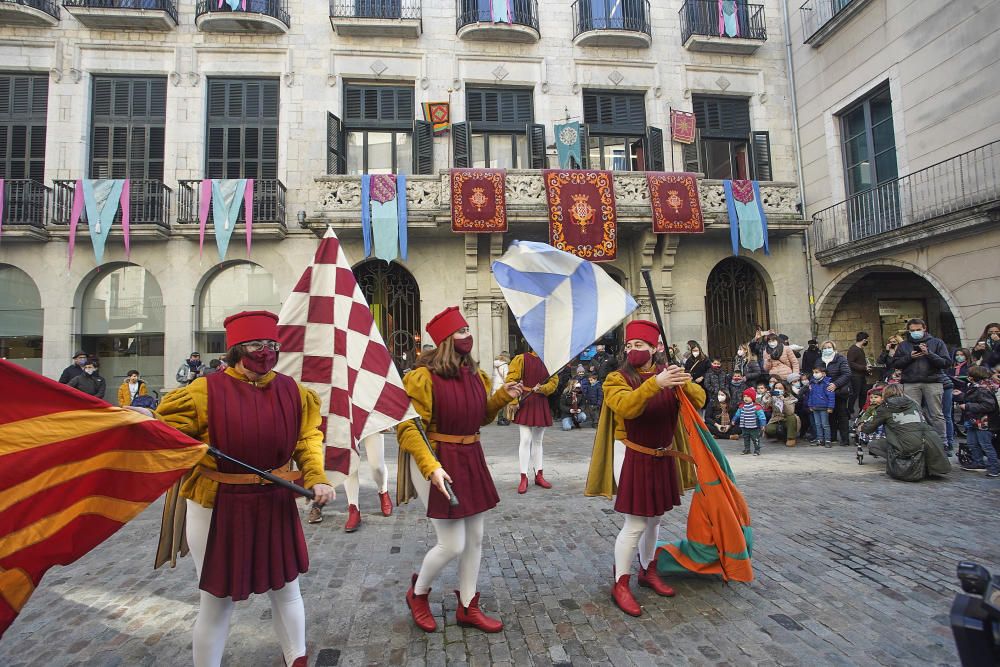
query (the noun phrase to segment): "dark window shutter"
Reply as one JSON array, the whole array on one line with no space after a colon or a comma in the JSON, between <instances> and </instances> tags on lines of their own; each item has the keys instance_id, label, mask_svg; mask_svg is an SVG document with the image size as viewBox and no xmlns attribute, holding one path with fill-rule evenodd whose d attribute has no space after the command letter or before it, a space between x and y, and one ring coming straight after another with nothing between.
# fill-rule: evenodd
<instances>
[{"instance_id":1,"label":"dark window shutter","mask_svg":"<svg viewBox=\"0 0 1000 667\"><path fill-rule=\"evenodd\" d=\"M769 138L769 131L755 131L751 133L751 144L754 167L754 179L760 181L772 181L773 179Z\"/></svg>"},{"instance_id":2,"label":"dark window shutter","mask_svg":"<svg viewBox=\"0 0 1000 667\"><path fill-rule=\"evenodd\" d=\"M99 77L94 77L91 128L90 163L90 176L94 178L129 178L137 180L163 180L166 79L161 77Z\"/></svg>"},{"instance_id":3,"label":"dark window shutter","mask_svg":"<svg viewBox=\"0 0 1000 667\"><path fill-rule=\"evenodd\" d=\"M705 137L730 138L741 138L750 133L749 100L745 98L700 96L696 95L693 98L693 107L696 118L696 127L702 130Z\"/></svg>"},{"instance_id":4,"label":"dark window shutter","mask_svg":"<svg viewBox=\"0 0 1000 667\"><path fill-rule=\"evenodd\" d=\"M526 129L528 142L529 158L529 167L532 169L544 169L546 165L545 145L546 141L545 130L545 126L541 124L529 124Z\"/></svg>"},{"instance_id":5,"label":"dark window shutter","mask_svg":"<svg viewBox=\"0 0 1000 667\"><path fill-rule=\"evenodd\" d=\"M42 181L44 176L45 145L47 113L48 79L46 75L17 74L0 74L0 178L18 179L27 178Z\"/></svg>"},{"instance_id":6,"label":"dark window shutter","mask_svg":"<svg viewBox=\"0 0 1000 667\"><path fill-rule=\"evenodd\" d=\"M683 168L685 172L703 173L703 170L700 157L700 145L701 141L700 130L696 130L696 134L695 141L690 144L682 144L682 150Z\"/></svg>"},{"instance_id":7,"label":"dark window shutter","mask_svg":"<svg viewBox=\"0 0 1000 667\"><path fill-rule=\"evenodd\" d=\"M346 163L344 153L344 137L341 119L332 113L327 112L327 130L326 134L327 148L327 174L342 174L346 172Z\"/></svg>"},{"instance_id":8,"label":"dark window shutter","mask_svg":"<svg viewBox=\"0 0 1000 667\"><path fill-rule=\"evenodd\" d=\"M600 169L600 164L590 166L590 131L588 125L581 125L581 155L583 163L582 165L578 165L578 168L587 169Z\"/></svg>"},{"instance_id":9,"label":"dark window shutter","mask_svg":"<svg viewBox=\"0 0 1000 667\"><path fill-rule=\"evenodd\" d=\"M645 107L645 98L643 94L603 92L584 93L584 122L591 126L591 131L595 134L618 134L643 135L646 130Z\"/></svg>"},{"instance_id":10,"label":"dark window shutter","mask_svg":"<svg viewBox=\"0 0 1000 667\"><path fill-rule=\"evenodd\" d=\"M280 101L280 87L277 79L210 79L208 83L208 96L209 116L206 131L206 178L246 178L277 179L278 143L278 116Z\"/></svg>"},{"instance_id":11,"label":"dark window shutter","mask_svg":"<svg viewBox=\"0 0 1000 667\"><path fill-rule=\"evenodd\" d=\"M427 121L419 120L414 120L412 133L412 173L417 174L433 174L433 124Z\"/></svg>"},{"instance_id":12,"label":"dark window shutter","mask_svg":"<svg viewBox=\"0 0 1000 667\"><path fill-rule=\"evenodd\" d=\"M453 162L455 168L469 168L471 164L471 152L469 126L465 121L461 123L454 123L451 128L453 144Z\"/></svg>"},{"instance_id":13,"label":"dark window shutter","mask_svg":"<svg viewBox=\"0 0 1000 667\"><path fill-rule=\"evenodd\" d=\"M532 91L528 89L466 88L466 120L470 124L472 132L522 132L525 125L533 122L533 108Z\"/></svg>"},{"instance_id":14,"label":"dark window shutter","mask_svg":"<svg viewBox=\"0 0 1000 667\"><path fill-rule=\"evenodd\" d=\"M349 130L372 129L411 131L415 115L414 110L414 93L412 88L394 86L346 84L344 94L343 127Z\"/></svg>"},{"instance_id":15,"label":"dark window shutter","mask_svg":"<svg viewBox=\"0 0 1000 667\"><path fill-rule=\"evenodd\" d=\"M662 129L651 126L647 128L646 149L645 153L646 159L646 169L650 171L664 171L665 167L663 133Z\"/></svg>"}]
</instances>

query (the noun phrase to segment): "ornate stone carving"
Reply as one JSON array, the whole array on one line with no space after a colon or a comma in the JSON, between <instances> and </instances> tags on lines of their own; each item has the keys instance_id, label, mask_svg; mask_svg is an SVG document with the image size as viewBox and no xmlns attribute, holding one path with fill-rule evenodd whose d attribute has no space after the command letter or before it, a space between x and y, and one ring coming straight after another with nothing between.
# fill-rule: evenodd
<instances>
[{"instance_id":1,"label":"ornate stone carving","mask_svg":"<svg viewBox=\"0 0 1000 667\"><path fill-rule=\"evenodd\" d=\"M506 302L502 301L492 301L491 304L491 310L493 317L502 317L506 315L507 311L507 306Z\"/></svg>"},{"instance_id":2,"label":"ornate stone carving","mask_svg":"<svg viewBox=\"0 0 1000 667\"><path fill-rule=\"evenodd\" d=\"M641 315L648 316L652 316L652 309L651 304L648 298L638 298L636 299L638 306L635 312Z\"/></svg>"},{"instance_id":3,"label":"ornate stone carving","mask_svg":"<svg viewBox=\"0 0 1000 667\"><path fill-rule=\"evenodd\" d=\"M667 314L672 312L672 308L674 304L675 298L673 295L662 296L660 300L662 305L662 313Z\"/></svg>"},{"instance_id":4,"label":"ornate stone carving","mask_svg":"<svg viewBox=\"0 0 1000 667\"><path fill-rule=\"evenodd\" d=\"M463 312L467 318L474 318L478 316L478 304L476 300L472 299L463 299Z\"/></svg>"},{"instance_id":5,"label":"ornate stone carving","mask_svg":"<svg viewBox=\"0 0 1000 667\"><path fill-rule=\"evenodd\" d=\"M542 207L546 206L545 190L541 173L508 173L506 177L506 194L508 206L524 206L537 205Z\"/></svg>"},{"instance_id":6,"label":"ornate stone carving","mask_svg":"<svg viewBox=\"0 0 1000 667\"><path fill-rule=\"evenodd\" d=\"M352 210L359 210L361 203L361 192L360 179L339 179L325 181L320 183L322 195L318 207L323 211Z\"/></svg>"},{"instance_id":7,"label":"ornate stone carving","mask_svg":"<svg viewBox=\"0 0 1000 667\"><path fill-rule=\"evenodd\" d=\"M645 173L615 173L614 178L615 197L617 206L649 206L649 193Z\"/></svg>"},{"instance_id":8,"label":"ornate stone carving","mask_svg":"<svg viewBox=\"0 0 1000 667\"><path fill-rule=\"evenodd\" d=\"M409 209L429 210L435 210L441 207L441 181L417 177L408 177L406 181L406 187L407 205Z\"/></svg>"}]
</instances>

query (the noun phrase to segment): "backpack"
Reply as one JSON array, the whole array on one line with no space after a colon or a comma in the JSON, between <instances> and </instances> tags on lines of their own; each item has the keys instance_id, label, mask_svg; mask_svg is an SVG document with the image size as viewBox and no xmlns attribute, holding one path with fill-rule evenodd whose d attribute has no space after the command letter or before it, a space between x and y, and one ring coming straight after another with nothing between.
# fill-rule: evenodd
<instances>
[{"instance_id":1,"label":"backpack","mask_svg":"<svg viewBox=\"0 0 1000 667\"><path fill-rule=\"evenodd\" d=\"M158 403L154 396L148 395L136 395L133 399L130 405L134 407L139 407L152 410L157 407Z\"/></svg>"}]
</instances>

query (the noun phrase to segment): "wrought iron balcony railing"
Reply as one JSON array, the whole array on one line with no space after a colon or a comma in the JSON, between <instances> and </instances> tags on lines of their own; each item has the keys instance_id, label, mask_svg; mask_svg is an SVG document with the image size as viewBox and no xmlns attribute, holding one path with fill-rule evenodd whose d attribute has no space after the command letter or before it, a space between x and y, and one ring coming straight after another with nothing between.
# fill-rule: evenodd
<instances>
[{"instance_id":1,"label":"wrought iron balcony railing","mask_svg":"<svg viewBox=\"0 0 1000 667\"><path fill-rule=\"evenodd\" d=\"M501 15L494 14L493 3L489 0L457 0L457 29L476 23L508 23L526 26L538 31L538 13L537 0L510 0L507 6L509 10L506 19Z\"/></svg>"},{"instance_id":2,"label":"wrought iron balcony railing","mask_svg":"<svg viewBox=\"0 0 1000 667\"><path fill-rule=\"evenodd\" d=\"M172 190L159 180L131 179L129 184L130 190L129 203L130 225L150 225L169 229ZM76 184L76 180L54 180L53 184L51 220L54 224L66 225L70 223ZM112 224L117 225L121 223L122 213L120 208ZM84 209L81 219L86 219L86 209Z\"/></svg>"},{"instance_id":3,"label":"wrought iron balcony railing","mask_svg":"<svg viewBox=\"0 0 1000 667\"><path fill-rule=\"evenodd\" d=\"M698 35L718 37L728 37L720 22L719 4L717 0L686 0L680 11L681 31L681 42L685 44L692 35ZM767 39L764 6L759 4L747 4L743 2L736 2L738 32L737 38L759 40L763 41Z\"/></svg>"},{"instance_id":4,"label":"wrought iron balcony railing","mask_svg":"<svg viewBox=\"0 0 1000 667\"><path fill-rule=\"evenodd\" d=\"M77 7L92 9L148 10L161 11L166 12L177 24L178 20L177 10L173 0L63 0L63 5L68 8Z\"/></svg>"},{"instance_id":5,"label":"wrought iron balcony railing","mask_svg":"<svg viewBox=\"0 0 1000 667\"><path fill-rule=\"evenodd\" d=\"M330 5L331 16L341 18L394 19L421 19L421 0L331 0Z\"/></svg>"},{"instance_id":6,"label":"wrought iron balcony railing","mask_svg":"<svg viewBox=\"0 0 1000 667\"><path fill-rule=\"evenodd\" d=\"M651 36L650 11L650 4L648 0L579 0L572 4L573 14L574 38L585 32L612 30L643 33Z\"/></svg>"},{"instance_id":7,"label":"wrought iron balcony railing","mask_svg":"<svg viewBox=\"0 0 1000 667\"><path fill-rule=\"evenodd\" d=\"M0 4L10 4L26 6L44 12L57 19L60 19L60 11L58 3L52 0L0 0Z\"/></svg>"},{"instance_id":8,"label":"wrought iron balcony railing","mask_svg":"<svg viewBox=\"0 0 1000 667\"><path fill-rule=\"evenodd\" d=\"M232 9L229 0L198 0L196 7L196 17L212 13L259 14L271 17L283 23L286 27L290 27L290 17L287 6L287 0L241 0L236 3L236 10Z\"/></svg>"},{"instance_id":9,"label":"wrought iron balcony railing","mask_svg":"<svg viewBox=\"0 0 1000 667\"><path fill-rule=\"evenodd\" d=\"M887 182L813 214L810 231L815 252L822 252L953 214L991 204L1000 206L1000 141L996 141L923 169Z\"/></svg>"},{"instance_id":10,"label":"wrought iron balcony railing","mask_svg":"<svg viewBox=\"0 0 1000 667\"><path fill-rule=\"evenodd\" d=\"M803 40L808 43L817 32L856 0L807 0L800 8L800 13L802 24Z\"/></svg>"},{"instance_id":11,"label":"wrought iron balcony railing","mask_svg":"<svg viewBox=\"0 0 1000 667\"><path fill-rule=\"evenodd\" d=\"M51 190L38 181L27 179L6 179L4 183L4 187L0 195L3 199L3 208L2 223L5 227L9 225L19 226L24 225L41 229L45 228L45 216L47 200L47 195Z\"/></svg>"},{"instance_id":12,"label":"wrought iron balcony railing","mask_svg":"<svg viewBox=\"0 0 1000 667\"><path fill-rule=\"evenodd\" d=\"M285 225L285 217L286 187L282 182L276 179L254 179L253 223ZM177 223L182 224L199 224L200 194L201 180L179 180ZM241 208L237 222L245 222L244 208ZM209 207L208 220L212 220L211 206Z\"/></svg>"}]
</instances>

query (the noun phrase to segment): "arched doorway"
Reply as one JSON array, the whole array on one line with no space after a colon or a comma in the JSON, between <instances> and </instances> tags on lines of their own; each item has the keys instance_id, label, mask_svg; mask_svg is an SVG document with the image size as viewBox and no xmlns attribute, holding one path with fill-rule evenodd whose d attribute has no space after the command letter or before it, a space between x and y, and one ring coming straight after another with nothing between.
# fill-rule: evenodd
<instances>
[{"instance_id":1,"label":"arched doorway","mask_svg":"<svg viewBox=\"0 0 1000 667\"><path fill-rule=\"evenodd\" d=\"M19 268L7 265L0 265L0 357L36 372L42 373L43 333L43 313L38 289L31 277Z\"/></svg>"},{"instance_id":2,"label":"arched doorway","mask_svg":"<svg viewBox=\"0 0 1000 667\"><path fill-rule=\"evenodd\" d=\"M707 349L709 354L720 357L726 365L734 358L738 345L751 339L757 326L766 329L770 328L768 296L766 284L762 276L750 262L737 257L728 257L714 267L707 280L705 301L707 330Z\"/></svg>"},{"instance_id":3,"label":"arched doorway","mask_svg":"<svg viewBox=\"0 0 1000 667\"><path fill-rule=\"evenodd\" d=\"M78 347L99 359L101 375L106 379L109 391L113 391L131 369L138 369L151 388L163 388L164 341L165 321L162 293L154 276L143 267L129 264L101 266L85 287L81 303L81 329L78 338Z\"/></svg>"},{"instance_id":4,"label":"arched doorway","mask_svg":"<svg viewBox=\"0 0 1000 667\"><path fill-rule=\"evenodd\" d=\"M410 272L396 262L387 263L383 260L373 259L360 263L353 269L355 277L370 307L375 322L398 368L402 370L412 366L420 346L420 298L418 285Z\"/></svg>"},{"instance_id":5,"label":"arched doorway","mask_svg":"<svg viewBox=\"0 0 1000 667\"><path fill-rule=\"evenodd\" d=\"M277 313L282 306L274 277L257 264L245 261L229 262L218 269L205 280L199 294L198 320L196 327L196 347L207 364L211 357L221 356L226 352L223 322L228 315L245 310L266 310Z\"/></svg>"}]
</instances>

